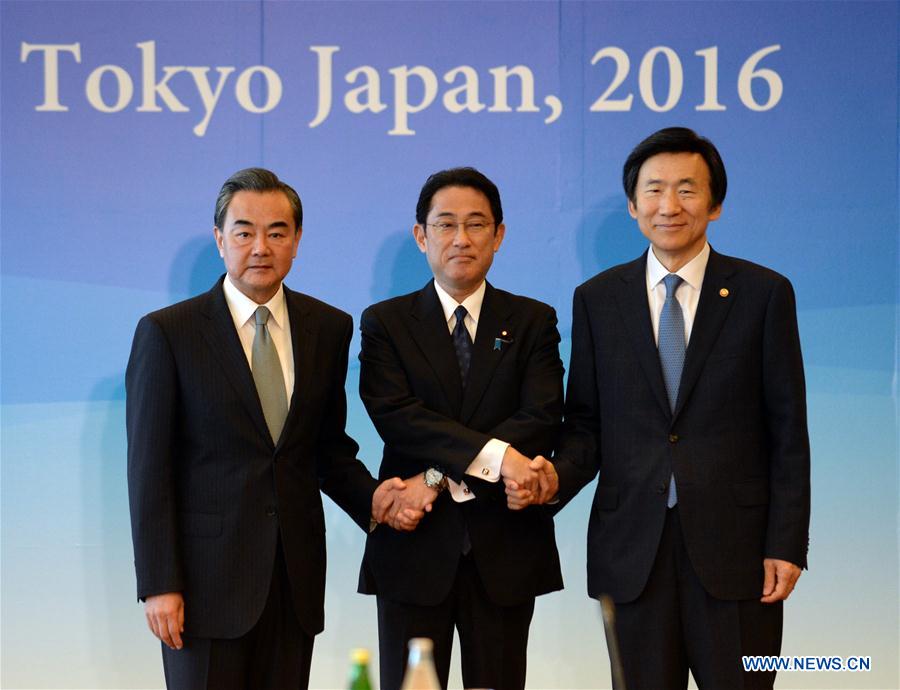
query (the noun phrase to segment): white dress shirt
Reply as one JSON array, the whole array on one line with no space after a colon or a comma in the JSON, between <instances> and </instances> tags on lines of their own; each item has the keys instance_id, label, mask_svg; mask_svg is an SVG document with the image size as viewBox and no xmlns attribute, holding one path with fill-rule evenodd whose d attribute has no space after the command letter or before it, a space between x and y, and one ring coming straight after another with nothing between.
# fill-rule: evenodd
<instances>
[{"instance_id":1,"label":"white dress shirt","mask_svg":"<svg viewBox=\"0 0 900 690\"><path fill-rule=\"evenodd\" d=\"M683 280L676 291L675 297L682 309L685 332L685 346L689 343L704 277L710 253L710 247L707 242L698 255L676 272ZM648 296L654 338L658 346L658 331L660 316L666 297L666 288L663 280L669 273L668 269L658 260L651 247L649 251L646 266L646 273Z\"/></svg>"},{"instance_id":2,"label":"white dress shirt","mask_svg":"<svg viewBox=\"0 0 900 690\"><path fill-rule=\"evenodd\" d=\"M265 306L271 311L267 326L280 361L286 389L288 408L290 407L294 385L294 365L291 333L283 286L279 285L278 291L266 304L260 305L245 295L232 283L230 276L226 276L223 286L226 301L240 339L248 363L252 369L252 346L256 331L255 312L259 306Z\"/></svg>"},{"instance_id":3,"label":"white dress shirt","mask_svg":"<svg viewBox=\"0 0 900 690\"><path fill-rule=\"evenodd\" d=\"M467 467L466 473L490 482L497 482L500 478L500 470L504 454L510 444L497 439L490 439ZM474 344L481 310L486 289L486 282L483 281L477 290L463 300L462 305L467 311L464 324ZM449 333L455 329L457 320L454 312L460 304L434 281L434 286L443 309ZM464 482L457 483L448 477L448 484L451 496L456 502L463 502L475 498L475 494Z\"/></svg>"}]
</instances>

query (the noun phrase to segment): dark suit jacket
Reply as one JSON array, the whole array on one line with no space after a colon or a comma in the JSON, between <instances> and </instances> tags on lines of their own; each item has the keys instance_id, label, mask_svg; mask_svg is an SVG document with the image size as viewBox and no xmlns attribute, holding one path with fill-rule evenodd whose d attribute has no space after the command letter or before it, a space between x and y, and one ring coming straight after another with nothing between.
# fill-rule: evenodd
<instances>
[{"instance_id":1,"label":"dark suit jacket","mask_svg":"<svg viewBox=\"0 0 900 690\"><path fill-rule=\"evenodd\" d=\"M806 567L810 499L805 387L793 291L788 279L766 268L711 251L686 357L674 415L670 410L650 321L646 284L646 256L599 274L575 290L573 312L572 355L567 394L565 432L556 453L563 503L600 471L588 527L588 586L591 597L608 592L618 602L632 601L642 592L655 557L666 514L667 487L671 471L676 479L680 519L690 560L708 594L720 599L753 599L761 597L763 558L772 556Z\"/></svg>"},{"instance_id":2,"label":"dark suit jacket","mask_svg":"<svg viewBox=\"0 0 900 690\"><path fill-rule=\"evenodd\" d=\"M464 481L477 494L474 500L457 504L445 490L413 533L399 533L381 525L368 537L360 578L360 592L380 595L392 600L420 605L437 605L450 593L461 552L465 524L471 537L471 552L488 595L499 605L512 605L563 587L551 514L541 506L517 512L507 510L503 481L492 484L464 474L467 467L490 438L504 440L529 457L552 451L562 414L562 366L559 356L555 311L543 303L498 290L488 284L477 329L468 383L463 391L453 344L433 282L420 291L377 304L364 311L361 321L362 336L360 394L385 446L379 475L409 477L435 465L457 482ZM505 329L511 342L494 346Z\"/></svg>"},{"instance_id":3,"label":"dark suit jacket","mask_svg":"<svg viewBox=\"0 0 900 690\"><path fill-rule=\"evenodd\" d=\"M280 440L273 446L246 357L225 300L221 278L210 292L147 315L138 324L126 373L129 491L138 597L180 590L185 598L185 633L199 637L234 638L249 630L262 612L271 579L277 541L280 534L298 620L310 636L322 630L325 581L325 527L320 487L367 530L375 481L355 457L358 447L344 431L346 414L345 381L352 320L347 314L305 295L284 288L293 345L295 385L288 417Z\"/></svg>"}]
</instances>

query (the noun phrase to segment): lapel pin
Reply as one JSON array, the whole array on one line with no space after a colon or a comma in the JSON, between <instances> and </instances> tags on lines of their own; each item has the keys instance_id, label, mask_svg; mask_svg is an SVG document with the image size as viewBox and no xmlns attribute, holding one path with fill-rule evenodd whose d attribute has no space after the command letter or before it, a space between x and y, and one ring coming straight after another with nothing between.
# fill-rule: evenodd
<instances>
[{"instance_id":1,"label":"lapel pin","mask_svg":"<svg viewBox=\"0 0 900 690\"><path fill-rule=\"evenodd\" d=\"M513 342L513 338L509 334L507 330L502 330L500 336L495 338L494 341L493 350L498 351L502 350L502 346L505 344L510 344Z\"/></svg>"},{"instance_id":2,"label":"lapel pin","mask_svg":"<svg viewBox=\"0 0 900 690\"><path fill-rule=\"evenodd\" d=\"M726 288L721 288L719 291L719 296L724 298L729 296L729 290Z\"/></svg>"}]
</instances>

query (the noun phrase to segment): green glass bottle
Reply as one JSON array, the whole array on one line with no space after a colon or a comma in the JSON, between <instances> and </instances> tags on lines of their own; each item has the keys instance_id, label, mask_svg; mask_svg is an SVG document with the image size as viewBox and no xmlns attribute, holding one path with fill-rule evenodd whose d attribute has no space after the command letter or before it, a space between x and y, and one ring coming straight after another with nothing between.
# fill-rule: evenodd
<instances>
[{"instance_id":1,"label":"green glass bottle","mask_svg":"<svg viewBox=\"0 0 900 690\"><path fill-rule=\"evenodd\" d=\"M373 690L369 679L368 666L370 655L368 650L364 648L358 648L351 651L351 661L352 663L347 686L348 690Z\"/></svg>"}]
</instances>

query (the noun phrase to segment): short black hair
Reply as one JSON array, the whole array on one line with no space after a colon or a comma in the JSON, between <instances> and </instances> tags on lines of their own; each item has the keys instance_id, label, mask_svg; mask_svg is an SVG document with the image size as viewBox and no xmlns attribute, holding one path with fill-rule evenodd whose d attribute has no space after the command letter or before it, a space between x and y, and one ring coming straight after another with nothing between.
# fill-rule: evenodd
<instances>
[{"instance_id":1,"label":"short black hair","mask_svg":"<svg viewBox=\"0 0 900 690\"><path fill-rule=\"evenodd\" d=\"M226 180L219 192L216 202L214 214L214 222L216 227L223 231L227 210L234 195L240 191L249 191L260 192L281 191L286 195L292 210L295 223L295 232L301 228L303 214L301 201L296 191L290 186L280 180L274 172L261 168L246 168L235 173Z\"/></svg>"},{"instance_id":2,"label":"short black hair","mask_svg":"<svg viewBox=\"0 0 900 690\"><path fill-rule=\"evenodd\" d=\"M473 188L483 193L489 202L495 226L499 226L503 220L503 214L499 191L496 185L482 173L473 167L458 167L436 172L427 179L420 192L416 208L416 223L425 226L433 197L440 190L447 187L466 187Z\"/></svg>"},{"instance_id":3,"label":"short black hair","mask_svg":"<svg viewBox=\"0 0 900 690\"><path fill-rule=\"evenodd\" d=\"M727 177L724 164L718 151L711 141L684 127L670 127L659 130L647 137L632 150L623 167L622 180L626 195L632 203L636 202L635 192L640 169L649 158L662 153L699 153L707 164L710 175L711 208L720 207L725 198L727 189Z\"/></svg>"}]
</instances>

